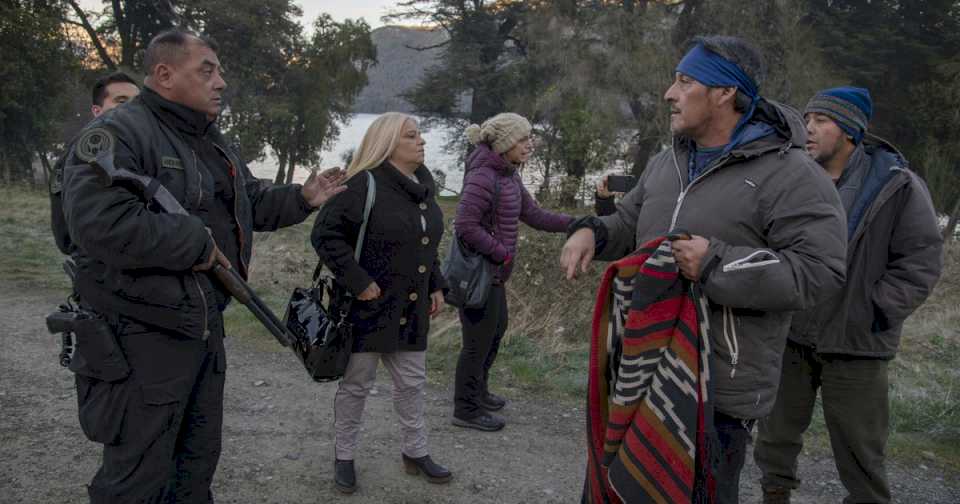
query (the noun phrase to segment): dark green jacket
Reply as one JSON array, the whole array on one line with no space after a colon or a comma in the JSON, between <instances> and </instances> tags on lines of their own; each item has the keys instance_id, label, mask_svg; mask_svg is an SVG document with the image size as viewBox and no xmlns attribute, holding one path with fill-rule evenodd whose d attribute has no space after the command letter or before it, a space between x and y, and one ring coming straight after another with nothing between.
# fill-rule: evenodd
<instances>
[{"instance_id":1,"label":"dark green jacket","mask_svg":"<svg viewBox=\"0 0 960 504\"><path fill-rule=\"evenodd\" d=\"M206 120L202 114L165 100L148 88L134 100L103 115L87 125L69 154L63 176L63 208L70 236L77 249L78 277L76 287L82 299L102 314L118 314L193 338L203 338L210 318L224 305L207 274L192 272L192 266L205 262L212 250L213 240L207 230L215 196L213 170L230 170L236 196L232 204L241 261L233 266L245 277L251 256L253 231L269 231L304 221L311 210L300 194L300 185L276 186L253 177L244 162L229 148L215 125L206 123L204 140L213 143L230 162L219 166L206 166L184 140L176 126L162 121L160 107L177 112L181 121L197 124ZM140 189L120 182L106 187L89 160L101 150L111 150L116 167L154 178L169 190L190 215L169 215L147 205Z\"/></svg>"},{"instance_id":2,"label":"dark green jacket","mask_svg":"<svg viewBox=\"0 0 960 504\"><path fill-rule=\"evenodd\" d=\"M807 134L797 111L765 101L756 119L772 126L776 133L741 146L713 162L692 184L687 180L689 151L684 141L676 139L673 147L651 158L636 187L618 203L616 214L599 218L603 225L597 229L598 259L615 260L632 253L636 247L677 227L711 240L702 268L702 288L710 303L709 333L712 355L711 368L718 410L734 417L748 419L763 417L772 409L780 377L781 354L785 346L792 312L809 308L841 287L844 278L846 243L842 206L833 185L822 169L802 150Z\"/></svg>"},{"instance_id":3,"label":"dark green jacket","mask_svg":"<svg viewBox=\"0 0 960 504\"><path fill-rule=\"evenodd\" d=\"M859 166L848 166L844 173L859 172L863 174L853 187L861 203L852 209L851 226L854 230L848 244L846 283L842 290L810 310L795 315L790 334L790 340L815 348L816 352L886 358L892 358L898 350L903 322L929 295L940 275L943 262L942 240L931 199L924 182L909 169L902 155L891 145L879 139L867 137L864 155L852 158Z\"/></svg>"}]
</instances>

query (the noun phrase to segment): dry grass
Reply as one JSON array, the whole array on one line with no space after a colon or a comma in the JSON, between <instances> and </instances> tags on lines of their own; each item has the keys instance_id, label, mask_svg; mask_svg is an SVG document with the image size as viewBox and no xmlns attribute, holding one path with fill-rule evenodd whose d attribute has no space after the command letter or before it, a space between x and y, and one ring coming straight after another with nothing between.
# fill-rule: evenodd
<instances>
[{"instance_id":1,"label":"dry grass","mask_svg":"<svg viewBox=\"0 0 960 504\"><path fill-rule=\"evenodd\" d=\"M498 359L493 384L495 388L521 389L568 403L582 403L586 387L589 328L595 292L604 264L594 264L590 273L570 283L563 279L558 266L558 253L565 237L523 227L515 270L508 287L510 326ZM900 354L891 365L891 455L908 460L912 457L937 460L960 470L960 404L960 245L953 243L948 247L943 277L929 300L906 322ZM61 260L49 231L49 204L45 194L20 187L2 187L0 197L0 276L17 286L32 289L54 289L66 292L68 285L59 267ZM312 221L273 233L256 235L251 284L272 307L282 310L293 287L307 284L317 260L309 242ZM460 327L455 312L448 308L433 324L428 361L430 380L447 386L452 381L460 346ZM229 333L246 344L268 352L288 352L276 344L243 308L234 303L226 314ZM826 449L822 415L817 414L809 445ZM441 203L449 225L457 202L445 199ZM440 249L445 253L451 234L448 229Z\"/></svg>"},{"instance_id":2,"label":"dry grass","mask_svg":"<svg viewBox=\"0 0 960 504\"><path fill-rule=\"evenodd\" d=\"M5 281L27 288L58 289L66 292L69 287L69 283L60 266L63 259L55 244L50 228L50 203L46 193L26 186L0 186L0 250L0 275Z\"/></svg>"}]
</instances>

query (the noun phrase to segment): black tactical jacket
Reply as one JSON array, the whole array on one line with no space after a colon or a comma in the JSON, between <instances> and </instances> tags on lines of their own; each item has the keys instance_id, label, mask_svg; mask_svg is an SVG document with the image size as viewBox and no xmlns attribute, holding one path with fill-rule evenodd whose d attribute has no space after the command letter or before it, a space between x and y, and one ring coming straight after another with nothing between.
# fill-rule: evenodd
<instances>
[{"instance_id":1,"label":"black tactical jacket","mask_svg":"<svg viewBox=\"0 0 960 504\"><path fill-rule=\"evenodd\" d=\"M211 209L219 203L215 201L214 170L227 170L233 182L233 214L236 244L218 244L222 250L238 249L239 261L232 266L246 277L252 249L253 231L268 231L302 222L312 210L300 194L300 185L275 185L253 177L244 162L227 145L218 129L201 113L171 102L146 87L140 96L92 121L82 132L68 157L63 175L63 209L70 236L77 249L78 276L76 287L82 299L97 311L106 315L118 314L193 338L205 337L209 321L225 303L207 274L192 272L192 267L207 260L214 244L208 229L223 223L211 222ZM169 190L190 215L169 215L147 204L141 189L118 181L107 187L90 161L105 150L113 155L115 167L154 178ZM199 131L201 141L210 142L222 155L222 165L212 166L197 155L187 138L188 130Z\"/></svg>"}]
</instances>

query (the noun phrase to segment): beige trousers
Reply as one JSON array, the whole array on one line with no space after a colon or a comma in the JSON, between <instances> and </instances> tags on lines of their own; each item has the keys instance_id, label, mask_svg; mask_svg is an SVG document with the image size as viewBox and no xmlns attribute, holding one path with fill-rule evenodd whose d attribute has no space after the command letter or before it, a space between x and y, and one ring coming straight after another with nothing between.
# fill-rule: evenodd
<instances>
[{"instance_id":1,"label":"beige trousers","mask_svg":"<svg viewBox=\"0 0 960 504\"><path fill-rule=\"evenodd\" d=\"M364 352L352 354L345 373L339 384L334 403L335 451L337 460L353 460L358 441L366 397L374 384L378 365L381 360L390 374L394 385L393 396L394 408L401 422L403 439L402 450L408 457L418 458L428 454L426 430L424 418L424 389L426 382L425 351L413 352L375 353Z\"/></svg>"}]
</instances>

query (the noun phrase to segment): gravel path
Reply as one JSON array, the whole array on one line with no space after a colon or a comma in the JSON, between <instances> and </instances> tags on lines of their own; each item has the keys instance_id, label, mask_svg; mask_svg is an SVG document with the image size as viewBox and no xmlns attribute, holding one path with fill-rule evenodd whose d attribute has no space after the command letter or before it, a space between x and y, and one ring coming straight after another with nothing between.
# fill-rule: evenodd
<instances>
[{"instance_id":1,"label":"gravel path","mask_svg":"<svg viewBox=\"0 0 960 504\"><path fill-rule=\"evenodd\" d=\"M427 418L432 456L455 472L449 485L433 485L405 474L400 463L399 426L392 411L391 386L385 371L368 403L357 466L360 489L352 496L341 496L332 487L332 400L336 384L312 384L293 355L285 351L270 351L228 338L228 369L225 404L224 449L213 488L219 503L296 503L341 502L386 504L417 503L565 503L578 502L585 462L582 408L558 405L541 397L521 397L520 391L502 390L513 400L505 412L509 427L498 433L470 431L450 426L451 394L448 384L431 384L427 391ZM58 304L59 294L26 292L0 282L0 316L6 330L0 344L0 503L73 503L85 501L85 484L93 474L99 461L99 446L84 439L78 425L72 375L57 365L57 340L43 329L43 316ZM897 503L960 503L960 476L931 467L901 466L892 461L890 469ZM806 483L794 500L801 503L839 502L844 494L829 455L804 455L800 464ZM759 502L758 472L751 462L742 479L742 502Z\"/></svg>"}]
</instances>

